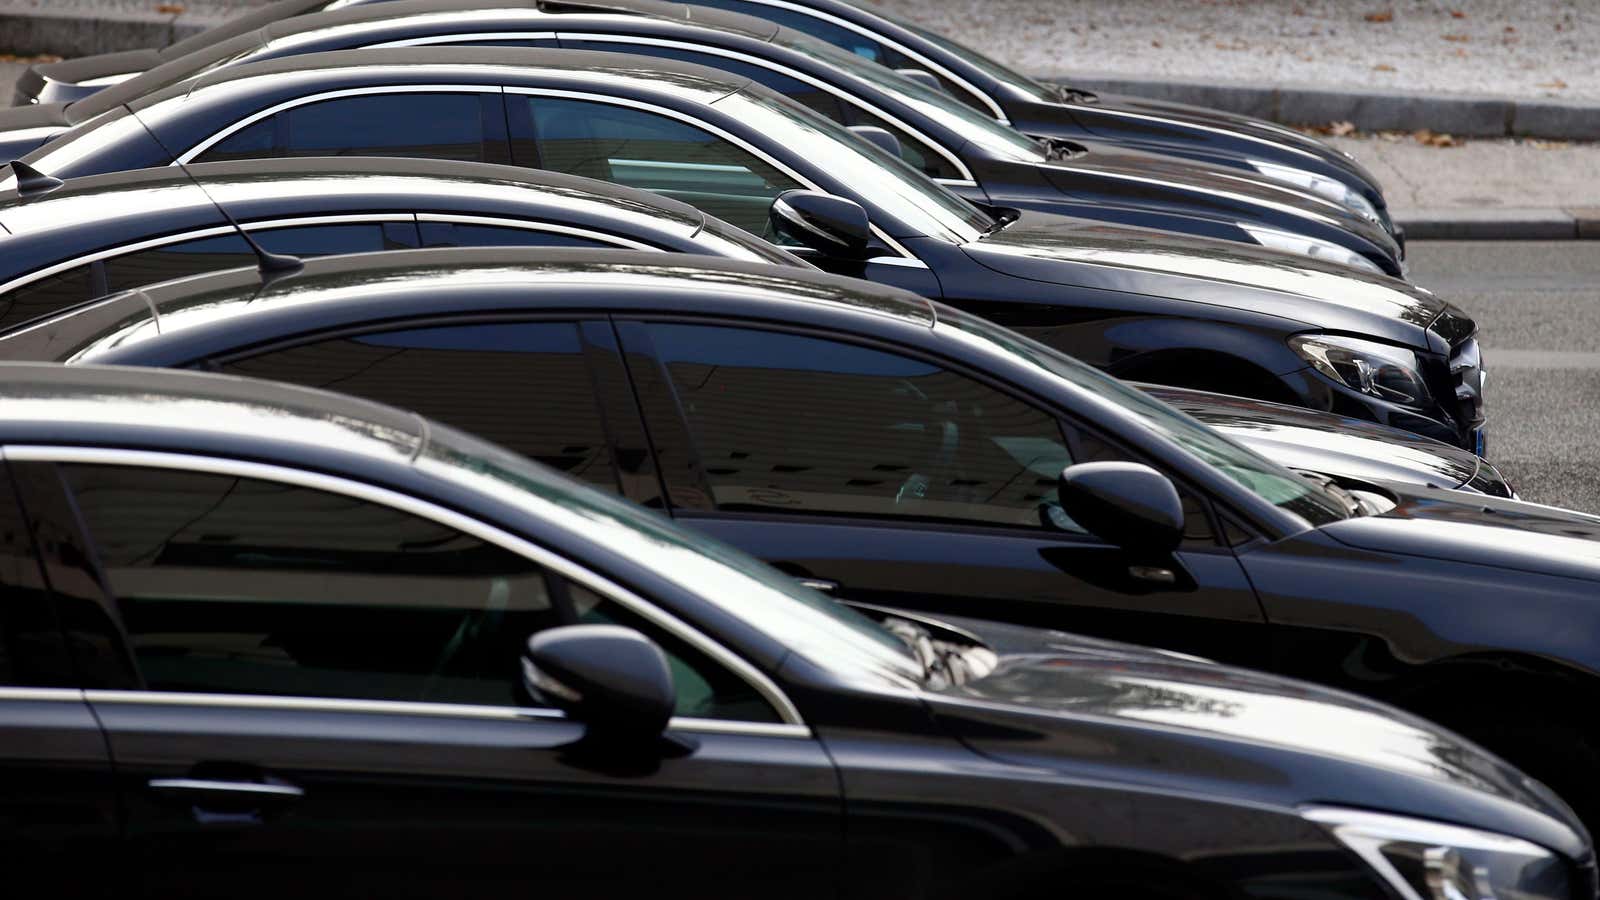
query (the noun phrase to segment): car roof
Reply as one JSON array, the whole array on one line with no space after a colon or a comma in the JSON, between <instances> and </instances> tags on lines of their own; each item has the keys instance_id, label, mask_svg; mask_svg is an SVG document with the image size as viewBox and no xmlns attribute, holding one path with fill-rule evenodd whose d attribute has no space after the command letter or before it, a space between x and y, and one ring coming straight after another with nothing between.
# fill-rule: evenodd
<instances>
[{"instance_id":1,"label":"car roof","mask_svg":"<svg viewBox=\"0 0 1600 900\"><path fill-rule=\"evenodd\" d=\"M0 336L0 359L174 364L293 334L429 316L630 310L768 316L827 328L863 319L926 331L938 320L933 302L907 291L818 271L684 254L558 248L451 248L330 256L306 261L300 272L264 283L254 267L192 276L87 303Z\"/></svg>"},{"instance_id":2,"label":"car roof","mask_svg":"<svg viewBox=\"0 0 1600 900\"><path fill-rule=\"evenodd\" d=\"M444 209L461 206L466 199L488 199L509 207L522 203L568 204L589 201L658 216L687 235L699 229L708 216L693 206L665 197L609 182L518 166L406 157L313 157L286 159L248 159L187 165L187 170L173 166L123 171L66 179L61 186L42 196L22 197L14 190L0 191L0 225L15 235L102 222L110 216L126 216L132 226L153 214L175 215L182 206L203 206L210 212L210 201L194 187L192 175L239 220L274 214L277 207L306 211L333 198L356 191L377 209L393 198L413 209L416 202L430 202Z\"/></svg>"},{"instance_id":3,"label":"car roof","mask_svg":"<svg viewBox=\"0 0 1600 900\"><path fill-rule=\"evenodd\" d=\"M356 74L361 70L386 71L414 79L417 70L426 70L429 78L445 84L506 83L554 80L570 80L591 85L597 75L631 91L653 95L672 95L712 102L749 86L750 79L723 71L662 58L582 50L511 47L410 47L346 50L300 55L224 68L130 101L128 107L137 112L168 100L180 99L249 79L270 79L299 73Z\"/></svg>"}]
</instances>

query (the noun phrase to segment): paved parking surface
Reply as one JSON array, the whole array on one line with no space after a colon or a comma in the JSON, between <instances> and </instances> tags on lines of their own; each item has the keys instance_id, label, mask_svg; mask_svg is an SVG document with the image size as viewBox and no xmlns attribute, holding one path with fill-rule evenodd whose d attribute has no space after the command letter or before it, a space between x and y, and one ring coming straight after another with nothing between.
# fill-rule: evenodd
<instances>
[{"instance_id":1,"label":"paved parking surface","mask_svg":"<svg viewBox=\"0 0 1600 900\"><path fill-rule=\"evenodd\" d=\"M1600 246L1593 242L1415 242L1409 249L1413 280L1470 311L1480 323L1488 379L1489 457L1500 465L1525 499L1600 513Z\"/></svg>"}]
</instances>

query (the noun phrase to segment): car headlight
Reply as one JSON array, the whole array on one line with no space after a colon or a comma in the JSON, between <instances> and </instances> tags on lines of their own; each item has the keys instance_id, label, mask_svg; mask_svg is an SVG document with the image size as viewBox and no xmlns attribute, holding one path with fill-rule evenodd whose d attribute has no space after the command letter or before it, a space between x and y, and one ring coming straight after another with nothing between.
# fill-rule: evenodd
<instances>
[{"instance_id":1,"label":"car headlight","mask_svg":"<svg viewBox=\"0 0 1600 900\"><path fill-rule=\"evenodd\" d=\"M1347 248L1334 243L1291 233L1241 224L1243 229L1262 246L1347 266L1382 275L1386 274L1382 268L1367 258Z\"/></svg>"},{"instance_id":2,"label":"car headlight","mask_svg":"<svg viewBox=\"0 0 1600 900\"><path fill-rule=\"evenodd\" d=\"M1570 900L1572 895L1566 862L1551 851L1521 839L1473 829L1391 815L1336 808L1315 808L1303 811L1306 818L1327 828L1338 840L1365 861L1403 900Z\"/></svg>"},{"instance_id":3,"label":"car headlight","mask_svg":"<svg viewBox=\"0 0 1600 900\"><path fill-rule=\"evenodd\" d=\"M1431 394L1422 376L1420 362L1415 351L1366 340L1336 335L1310 334L1289 338L1289 346L1319 372L1359 392L1393 403L1414 407L1426 405L1431 399Z\"/></svg>"},{"instance_id":4,"label":"car headlight","mask_svg":"<svg viewBox=\"0 0 1600 900\"><path fill-rule=\"evenodd\" d=\"M1381 219L1375 206L1363 195L1339 180L1292 167L1252 159L1249 164L1257 172L1267 178L1310 192L1339 204L1373 222L1381 224Z\"/></svg>"}]
</instances>

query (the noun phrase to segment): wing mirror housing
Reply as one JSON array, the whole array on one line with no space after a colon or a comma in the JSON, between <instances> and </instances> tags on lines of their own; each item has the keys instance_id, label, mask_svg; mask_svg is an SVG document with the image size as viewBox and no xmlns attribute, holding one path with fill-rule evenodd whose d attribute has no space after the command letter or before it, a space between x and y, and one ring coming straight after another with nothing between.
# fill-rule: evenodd
<instances>
[{"instance_id":1,"label":"wing mirror housing","mask_svg":"<svg viewBox=\"0 0 1600 900\"><path fill-rule=\"evenodd\" d=\"M1176 489L1167 477L1146 465L1127 462L1091 462L1075 464L1064 469L1059 478L1058 499L1063 511L1091 534L1127 550L1145 553L1172 553L1183 539L1184 511Z\"/></svg>"},{"instance_id":2,"label":"wing mirror housing","mask_svg":"<svg viewBox=\"0 0 1600 900\"><path fill-rule=\"evenodd\" d=\"M900 142L894 134L881 127L868 125L848 126L848 130L897 159L902 157L902 147Z\"/></svg>"},{"instance_id":3,"label":"wing mirror housing","mask_svg":"<svg viewBox=\"0 0 1600 900\"><path fill-rule=\"evenodd\" d=\"M933 74L923 69L917 68L901 68L895 70L900 76L934 90L944 93L949 93L944 84Z\"/></svg>"},{"instance_id":4,"label":"wing mirror housing","mask_svg":"<svg viewBox=\"0 0 1600 900\"><path fill-rule=\"evenodd\" d=\"M659 646L633 629L611 625L573 625L541 631L529 638L522 659L523 683L530 695L564 711L569 717L586 725L590 738L617 739L628 742L653 741L665 733L676 704L675 690L667 658Z\"/></svg>"},{"instance_id":5,"label":"wing mirror housing","mask_svg":"<svg viewBox=\"0 0 1600 900\"><path fill-rule=\"evenodd\" d=\"M858 260L867 257L871 238L870 222L864 209L852 200L815 191L789 190L774 198L769 215L776 232L831 257Z\"/></svg>"}]
</instances>

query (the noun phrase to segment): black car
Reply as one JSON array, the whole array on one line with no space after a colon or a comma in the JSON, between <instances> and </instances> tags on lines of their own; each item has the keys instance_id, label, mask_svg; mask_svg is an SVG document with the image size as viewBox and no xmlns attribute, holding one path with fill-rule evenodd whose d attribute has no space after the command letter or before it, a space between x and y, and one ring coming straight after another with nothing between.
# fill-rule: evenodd
<instances>
[{"instance_id":1,"label":"black car","mask_svg":"<svg viewBox=\"0 0 1600 900\"><path fill-rule=\"evenodd\" d=\"M1373 216L1393 230L1384 197L1376 180L1348 154L1278 124L1212 110L1127 96L1099 95L1029 78L954 41L898 19L875 6L869 9L848 0L700 0L696 3L770 19L927 83L942 86L949 94L984 115L1046 140L1111 143L1122 148L1196 160L1242 170L1322 195L1362 215ZM77 100L183 56L293 17L374 4L381 0L282 0L167 48L100 55L33 66L16 82L16 102L20 105Z\"/></svg>"},{"instance_id":2,"label":"black car","mask_svg":"<svg viewBox=\"0 0 1600 900\"><path fill-rule=\"evenodd\" d=\"M472 246L547 246L602 247L704 254L803 267L807 264L779 248L677 201L610 183L525 168L429 159L339 157L241 161L127 171L70 180L28 192L0 194L0 330L106 294L185 275L252 264L256 258L233 226L239 222L267 252L305 256L425 247Z\"/></svg>"},{"instance_id":3,"label":"black car","mask_svg":"<svg viewBox=\"0 0 1600 900\"><path fill-rule=\"evenodd\" d=\"M116 896L532 896L1033 897L1069 886L1091 897L1379 900L1390 896L1581 900L1595 895L1594 857L1582 828L1550 791L1469 743L1424 722L1349 695L1161 653L1047 632L847 610L740 553L418 415L326 393L235 378L129 369L10 366L0 372L0 589L5 596L0 803L8 880L69 897L98 888Z\"/></svg>"},{"instance_id":4,"label":"black car","mask_svg":"<svg viewBox=\"0 0 1600 900\"><path fill-rule=\"evenodd\" d=\"M554 7L533 0L411 0L294 19L192 53L63 110L61 130L142 96L229 66L318 52L369 47L494 45L584 49L657 56L710 66L752 79L884 142L886 149L975 203L1030 209L1260 245L1397 276L1402 275L1398 244L1381 226L1319 196L1228 170L1163 158L1112 153L1081 145L1052 147L992 121L941 92L910 81L868 61L763 19L652 0L603 0L594 8L571 2ZM48 140L35 126L41 109L0 112L0 146L19 157ZM7 140L7 116L23 120L26 141Z\"/></svg>"},{"instance_id":5,"label":"black car","mask_svg":"<svg viewBox=\"0 0 1600 900\"><path fill-rule=\"evenodd\" d=\"M513 162L621 183L677 198L749 231L787 235L820 267L893 285L968 308L1126 378L1280 401L1377 421L1483 453L1482 370L1473 319L1426 291L1401 281L1259 248L1023 211L985 211L958 197L890 154L801 105L736 75L670 60L572 50L424 47L338 51L231 67L132 101L52 141L23 160L49 176L70 177L185 162L312 154L413 155Z\"/></svg>"},{"instance_id":6,"label":"black car","mask_svg":"<svg viewBox=\"0 0 1600 900\"><path fill-rule=\"evenodd\" d=\"M925 298L811 272L679 255L667 270L658 257L592 250L438 250L321 259L264 287L252 268L155 286L0 339L0 358L192 367L334 389L409 406L632 499L762 558L789 574L854 601L1085 633L1286 673L1398 703L1477 739L1557 789L1584 814L1600 813L1589 749L1599 734L1582 711L1600 692L1600 517L1438 487L1355 477L1309 479L1286 470L1167 405L1027 338Z\"/></svg>"}]
</instances>

